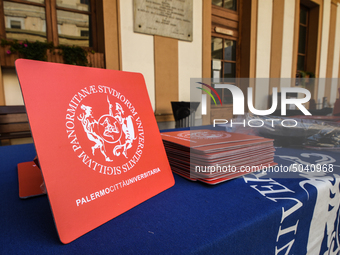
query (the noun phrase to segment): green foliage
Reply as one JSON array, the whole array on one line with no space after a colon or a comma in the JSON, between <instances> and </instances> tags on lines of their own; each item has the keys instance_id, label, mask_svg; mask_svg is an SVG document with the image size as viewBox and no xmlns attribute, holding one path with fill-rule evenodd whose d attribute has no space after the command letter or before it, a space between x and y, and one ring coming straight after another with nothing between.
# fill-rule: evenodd
<instances>
[{"instance_id":1,"label":"green foliage","mask_svg":"<svg viewBox=\"0 0 340 255\"><path fill-rule=\"evenodd\" d=\"M18 42L17 40L11 41L2 40L1 42L1 46L3 46L10 45L10 49L6 52L8 53L6 54L19 53L20 57L22 57L28 59L46 61L47 59L46 53L47 49L51 49L53 48L53 44L51 43L35 41L37 42L30 42L26 40L23 42Z\"/></svg>"},{"instance_id":2,"label":"green foliage","mask_svg":"<svg viewBox=\"0 0 340 255\"><path fill-rule=\"evenodd\" d=\"M308 72L300 71L299 69L298 73L300 78L315 78L315 74L312 72Z\"/></svg>"},{"instance_id":3,"label":"green foliage","mask_svg":"<svg viewBox=\"0 0 340 255\"><path fill-rule=\"evenodd\" d=\"M63 56L64 63L67 64L85 66L87 66L88 62L87 57L87 51L86 51L82 48L78 46L71 46L61 45L56 48L63 50L62 51L60 54Z\"/></svg>"},{"instance_id":4,"label":"green foliage","mask_svg":"<svg viewBox=\"0 0 340 255\"><path fill-rule=\"evenodd\" d=\"M306 75L310 76L308 77L311 78L315 78L315 74L312 72L306 72Z\"/></svg>"},{"instance_id":5,"label":"green foliage","mask_svg":"<svg viewBox=\"0 0 340 255\"><path fill-rule=\"evenodd\" d=\"M18 42L17 40L9 41L2 39L0 45L3 47L10 45L10 49L5 52L9 55L14 53L18 53L20 57L34 60L47 61L47 50L54 51L52 50L58 49L62 51L58 53L63 56L64 63L74 65L87 66L88 64L87 56L88 52L81 47L73 45L73 46L60 45L55 47L52 42L40 42L38 41L34 42L30 42L26 40L22 42ZM91 54L95 53L92 49Z\"/></svg>"}]
</instances>

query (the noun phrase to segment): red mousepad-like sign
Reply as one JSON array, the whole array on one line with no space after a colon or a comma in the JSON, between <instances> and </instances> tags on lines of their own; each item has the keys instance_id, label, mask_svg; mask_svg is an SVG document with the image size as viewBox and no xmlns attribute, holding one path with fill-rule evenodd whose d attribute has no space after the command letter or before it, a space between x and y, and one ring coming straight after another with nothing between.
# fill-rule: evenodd
<instances>
[{"instance_id":1,"label":"red mousepad-like sign","mask_svg":"<svg viewBox=\"0 0 340 255\"><path fill-rule=\"evenodd\" d=\"M173 178L146 89L142 74L67 65L20 59L16 61L16 68L23 95L35 145L59 237L63 243L68 243L82 235L170 187L175 184Z\"/></svg>"}]
</instances>

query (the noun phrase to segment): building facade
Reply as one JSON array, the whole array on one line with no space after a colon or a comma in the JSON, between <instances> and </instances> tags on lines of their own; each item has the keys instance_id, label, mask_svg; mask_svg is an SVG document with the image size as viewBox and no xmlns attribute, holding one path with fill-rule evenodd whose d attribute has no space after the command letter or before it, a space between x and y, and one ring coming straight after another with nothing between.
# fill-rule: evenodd
<instances>
[{"instance_id":1,"label":"building facade","mask_svg":"<svg viewBox=\"0 0 340 255\"><path fill-rule=\"evenodd\" d=\"M253 87L254 106L258 109L268 109L272 87L297 86L292 78L304 77L326 78L303 84L311 93L317 108L324 106L325 100L331 108L338 96L340 65L340 1L336 0L185 0L193 3L188 11L192 12L192 33L190 40L183 40L170 37L134 32L134 4L141 1L131 0L0 0L0 38L9 41L14 40L45 41L52 42L55 46L63 44L80 46L95 52L88 55L90 66L125 71L139 72L144 75L149 95L160 128L174 127L171 101L190 101L190 78L287 78L285 79L265 79L261 82L251 81L240 87L246 92L247 87ZM14 68L14 61L17 56L8 53L8 48L0 46L0 105L12 105L23 104L20 90ZM207 124L215 117L228 119L232 117L232 106L229 91L218 90L224 105L208 104L210 114L203 116L203 124ZM48 53L48 61L63 62L59 58ZM152 1L166 5L175 0Z\"/></svg>"}]
</instances>

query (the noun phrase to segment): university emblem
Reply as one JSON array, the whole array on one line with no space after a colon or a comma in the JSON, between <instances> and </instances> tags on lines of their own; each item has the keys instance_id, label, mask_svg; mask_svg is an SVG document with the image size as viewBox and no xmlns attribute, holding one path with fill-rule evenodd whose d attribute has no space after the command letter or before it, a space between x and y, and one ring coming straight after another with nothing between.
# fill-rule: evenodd
<instances>
[{"instance_id":1,"label":"university emblem","mask_svg":"<svg viewBox=\"0 0 340 255\"><path fill-rule=\"evenodd\" d=\"M139 161L144 147L144 133L142 123L136 110L128 99L117 91L111 88L102 85L94 86L95 85L83 89L74 96L69 104L66 124L68 137L76 140L71 140L73 150L77 153L79 158L87 165L94 170L108 175L115 174L120 174L129 170Z\"/></svg>"},{"instance_id":2,"label":"university emblem","mask_svg":"<svg viewBox=\"0 0 340 255\"><path fill-rule=\"evenodd\" d=\"M195 130L191 130L189 134L188 132L179 133L178 136L187 139L221 139L231 137L231 134L227 133L215 132L210 130L210 131Z\"/></svg>"}]
</instances>

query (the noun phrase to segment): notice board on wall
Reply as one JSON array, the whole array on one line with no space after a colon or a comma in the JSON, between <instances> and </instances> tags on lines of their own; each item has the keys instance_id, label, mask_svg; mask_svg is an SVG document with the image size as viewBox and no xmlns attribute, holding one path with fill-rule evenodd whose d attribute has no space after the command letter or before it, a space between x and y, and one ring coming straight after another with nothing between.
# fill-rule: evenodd
<instances>
[{"instance_id":1,"label":"notice board on wall","mask_svg":"<svg viewBox=\"0 0 340 255\"><path fill-rule=\"evenodd\" d=\"M134 0L134 32L157 35L174 38L187 41L193 41L193 0L174 0L170 1L166 0Z\"/></svg>"}]
</instances>

